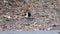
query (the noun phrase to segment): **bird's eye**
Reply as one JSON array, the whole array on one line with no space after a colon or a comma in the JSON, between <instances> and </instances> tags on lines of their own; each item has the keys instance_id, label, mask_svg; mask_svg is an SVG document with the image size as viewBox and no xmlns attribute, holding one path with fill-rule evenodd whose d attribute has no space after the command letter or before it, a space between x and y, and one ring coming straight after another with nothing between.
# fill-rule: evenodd
<instances>
[{"instance_id":1,"label":"bird's eye","mask_svg":"<svg viewBox=\"0 0 60 34\"><path fill-rule=\"evenodd\" d=\"M26 13L23 15L28 15Z\"/></svg>"}]
</instances>

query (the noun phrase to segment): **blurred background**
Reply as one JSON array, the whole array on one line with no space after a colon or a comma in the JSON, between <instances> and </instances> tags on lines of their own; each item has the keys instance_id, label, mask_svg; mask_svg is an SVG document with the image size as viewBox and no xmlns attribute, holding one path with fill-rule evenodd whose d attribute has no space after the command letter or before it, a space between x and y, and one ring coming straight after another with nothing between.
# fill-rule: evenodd
<instances>
[{"instance_id":1,"label":"blurred background","mask_svg":"<svg viewBox=\"0 0 60 34\"><path fill-rule=\"evenodd\" d=\"M13 29L13 30L23 30L24 31L24 30L60 30L60 0L0 0L0 31L5 31L5 30ZM30 17L27 17L27 18L25 17L26 15ZM30 13L30 16L29 16L29 13ZM22 16L22 15L25 15L25 16ZM28 13L28 12L30 12ZM27 13L27 14L26 14Z\"/></svg>"}]
</instances>

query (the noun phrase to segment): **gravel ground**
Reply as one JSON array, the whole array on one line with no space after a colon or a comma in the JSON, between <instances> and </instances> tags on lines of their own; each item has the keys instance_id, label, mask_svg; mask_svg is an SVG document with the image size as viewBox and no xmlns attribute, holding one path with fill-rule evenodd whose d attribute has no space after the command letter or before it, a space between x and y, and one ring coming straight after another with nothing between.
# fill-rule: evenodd
<instances>
[{"instance_id":1,"label":"gravel ground","mask_svg":"<svg viewBox=\"0 0 60 34\"><path fill-rule=\"evenodd\" d=\"M20 30L18 29L25 30L57 30L55 29L60 30L59 26L60 28L60 1L59 3L60 0L40 0L36 1L36 0L33 2L32 0L27 2L27 0L0 0L0 28L1 32L3 29L3 31L9 29L13 29ZM23 16L21 16L25 14L26 11L27 13L27 9L29 13L30 12L31 13L31 17L27 18L26 18Z\"/></svg>"}]
</instances>

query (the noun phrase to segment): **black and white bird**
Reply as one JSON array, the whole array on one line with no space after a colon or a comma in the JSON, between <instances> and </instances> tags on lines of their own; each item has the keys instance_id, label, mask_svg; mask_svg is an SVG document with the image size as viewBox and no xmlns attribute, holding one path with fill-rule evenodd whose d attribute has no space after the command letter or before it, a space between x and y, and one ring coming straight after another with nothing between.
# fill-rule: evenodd
<instances>
[{"instance_id":1,"label":"black and white bird","mask_svg":"<svg viewBox=\"0 0 60 34\"><path fill-rule=\"evenodd\" d=\"M32 15L31 14L30 12L26 12L23 16L26 18L28 18Z\"/></svg>"}]
</instances>

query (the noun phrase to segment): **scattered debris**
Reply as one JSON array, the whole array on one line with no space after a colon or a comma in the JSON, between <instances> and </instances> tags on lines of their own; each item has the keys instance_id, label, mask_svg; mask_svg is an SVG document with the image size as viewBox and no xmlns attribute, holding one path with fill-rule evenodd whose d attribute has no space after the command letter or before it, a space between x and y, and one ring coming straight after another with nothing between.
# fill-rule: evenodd
<instances>
[{"instance_id":1,"label":"scattered debris","mask_svg":"<svg viewBox=\"0 0 60 34\"><path fill-rule=\"evenodd\" d=\"M2 17L4 16L0 16L0 21L3 21L4 18Z\"/></svg>"},{"instance_id":2,"label":"scattered debris","mask_svg":"<svg viewBox=\"0 0 60 34\"><path fill-rule=\"evenodd\" d=\"M10 29L11 28L11 29L17 29L17 30L50 30L53 29L54 27L57 27L57 25L60 25L60 12L59 11L60 11L59 9L60 9L60 5L59 4L60 3L58 0L0 0L0 20L2 20L2 21L0 21L0 23L1 25L0 25L0 30L6 30L6 29ZM27 17L28 19L26 19ZM3 25L4 23L5 25ZM29 11L29 10L31 10ZM24 15L22 16L22 15ZM58 14L59 13L59 14ZM31 18L30 18L31 17ZM3 20L2 19L3 19ZM6 26L7 25L7 26Z\"/></svg>"},{"instance_id":3,"label":"scattered debris","mask_svg":"<svg viewBox=\"0 0 60 34\"><path fill-rule=\"evenodd\" d=\"M11 17L7 15L3 15L4 18L6 18L10 19Z\"/></svg>"}]
</instances>

